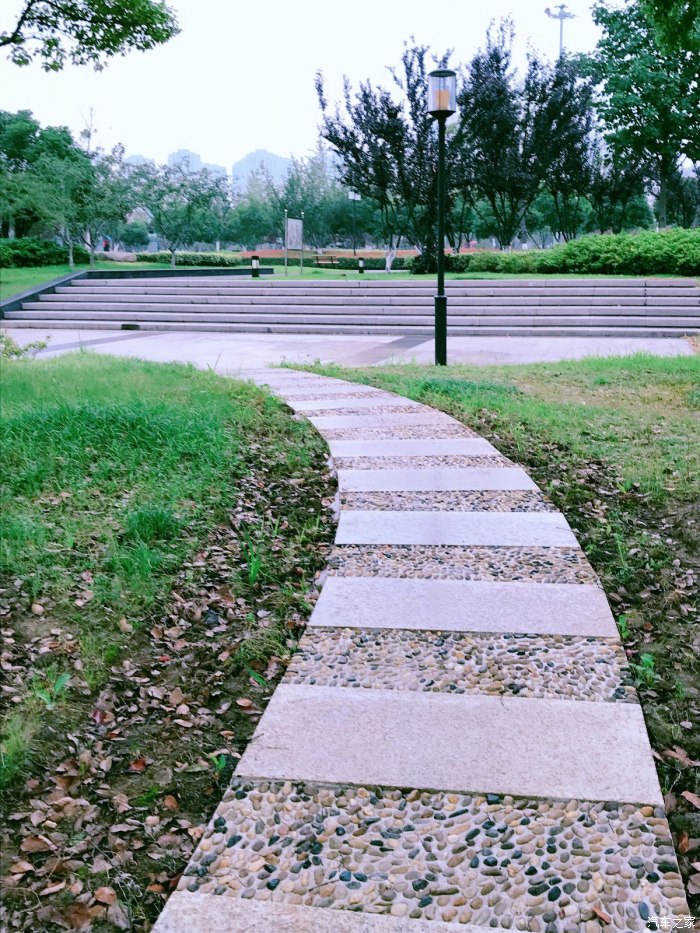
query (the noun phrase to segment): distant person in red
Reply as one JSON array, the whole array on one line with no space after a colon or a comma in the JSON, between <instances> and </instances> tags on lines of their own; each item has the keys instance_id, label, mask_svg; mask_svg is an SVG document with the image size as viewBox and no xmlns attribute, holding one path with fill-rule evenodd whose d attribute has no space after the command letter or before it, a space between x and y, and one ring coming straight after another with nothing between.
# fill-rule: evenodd
<instances>
[{"instance_id":1,"label":"distant person in red","mask_svg":"<svg viewBox=\"0 0 700 933\"><path fill-rule=\"evenodd\" d=\"M106 238L104 238L102 246L103 246L103 251L109 251L109 240Z\"/></svg>"}]
</instances>

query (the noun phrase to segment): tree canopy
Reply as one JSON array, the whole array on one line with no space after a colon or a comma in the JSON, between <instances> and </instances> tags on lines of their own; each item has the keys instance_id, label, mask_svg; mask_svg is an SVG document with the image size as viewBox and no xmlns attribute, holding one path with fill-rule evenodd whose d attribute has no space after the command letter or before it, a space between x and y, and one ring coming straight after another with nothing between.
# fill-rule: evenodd
<instances>
[{"instance_id":1,"label":"tree canopy","mask_svg":"<svg viewBox=\"0 0 700 933\"><path fill-rule=\"evenodd\" d=\"M174 14L162 0L109 0L24 0L14 24L0 33L0 49L4 49L15 64L26 65L38 57L45 71L61 70L67 61L77 65L91 64L99 71L110 57L125 54L131 50L147 50L167 41L180 31Z\"/></svg>"}]
</instances>

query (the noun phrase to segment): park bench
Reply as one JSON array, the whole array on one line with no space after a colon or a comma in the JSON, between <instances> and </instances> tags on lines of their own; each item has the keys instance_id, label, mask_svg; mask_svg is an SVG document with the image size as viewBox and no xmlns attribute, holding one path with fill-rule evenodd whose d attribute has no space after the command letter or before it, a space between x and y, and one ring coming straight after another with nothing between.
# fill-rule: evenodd
<instances>
[{"instance_id":1,"label":"park bench","mask_svg":"<svg viewBox=\"0 0 700 933\"><path fill-rule=\"evenodd\" d=\"M330 255L318 255L315 257L316 265L320 267L337 267L339 263L337 257Z\"/></svg>"}]
</instances>

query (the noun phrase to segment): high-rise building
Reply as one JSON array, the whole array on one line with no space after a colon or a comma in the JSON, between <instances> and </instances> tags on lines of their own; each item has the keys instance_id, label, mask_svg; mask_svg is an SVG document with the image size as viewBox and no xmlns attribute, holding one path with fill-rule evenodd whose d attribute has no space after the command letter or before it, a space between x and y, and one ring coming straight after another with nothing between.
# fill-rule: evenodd
<instances>
[{"instance_id":1,"label":"high-rise building","mask_svg":"<svg viewBox=\"0 0 700 933\"><path fill-rule=\"evenodd\" d=\"M186 162L191 171L198 171L203 167L200 155L187 149L180 149L175 152L169 154L167 162L170 167L175 167Z\"/></svg>"}]
</instances>

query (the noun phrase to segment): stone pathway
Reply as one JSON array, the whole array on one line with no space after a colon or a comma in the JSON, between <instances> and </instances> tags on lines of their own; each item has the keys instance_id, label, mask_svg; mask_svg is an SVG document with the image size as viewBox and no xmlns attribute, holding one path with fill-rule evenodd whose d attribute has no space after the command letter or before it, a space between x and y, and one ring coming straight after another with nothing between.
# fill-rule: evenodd
<instances>
[{"instance_id":1,"label":"stone pathway","mask_svg":"<svg viewBox=\"0 0 700 933\"><path fill-rule=\"evenodd\" d=\"M650 918L689 914L644 723L608 602L570 527L522 470L449 416L384 392L306 373L265 369L248 375L269 386L323 433L338 468L340 521L325 584L299 649L267 708L216 813L155 928L158 933L221 931L326 933L421 933L502 929L551 933L646 930Z\"/></svg>"}]
</instances>

